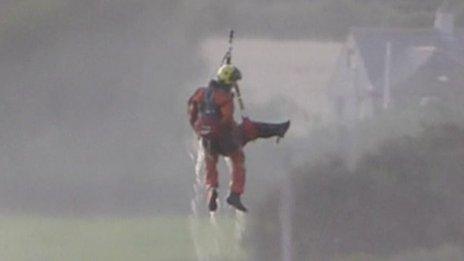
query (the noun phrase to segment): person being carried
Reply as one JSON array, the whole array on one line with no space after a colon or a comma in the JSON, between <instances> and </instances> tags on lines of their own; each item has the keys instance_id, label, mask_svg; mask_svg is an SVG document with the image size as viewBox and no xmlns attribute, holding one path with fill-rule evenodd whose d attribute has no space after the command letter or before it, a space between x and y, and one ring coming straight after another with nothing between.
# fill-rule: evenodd
<instances>
[{"instance_id":1,"label":"person being carried","mask_svg":"<svg viewBox=\"0 0 464 261\"><path fill-rule=\"evenodd\" d=\"M206 183L206 187L208 191L208 207L210 211L216 211L218 194L217 189L219 185L218 178L217 164L219 156L229 157L232 164L232 175L230 189L230 193L226 200L228 204L241 211L245 212L248 210L241 201L241 196L244 192L246 171L245 168L245 156L242 148L250 141L262 138L276 137L283 138L290 126L290 121L276 124L251 121L248 117L243 117L242 121L239 125L234 119L234 95L233 90L237 85L237 81L241 80L242 76L240 70L231 64L225 64L219 68L216 78L210 81L207 87L202 87L197 89L188 101L188 111L189 123L197 135L202 141L202 145L205 149Z\"/></svg>"}]
</instances>

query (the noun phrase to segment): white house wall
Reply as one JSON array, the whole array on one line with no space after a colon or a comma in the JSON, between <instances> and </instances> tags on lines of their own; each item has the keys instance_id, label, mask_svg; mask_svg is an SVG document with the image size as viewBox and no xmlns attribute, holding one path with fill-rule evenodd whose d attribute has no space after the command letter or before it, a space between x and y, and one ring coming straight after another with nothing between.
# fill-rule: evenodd
<instances>
[{"instance_id":1,"label":"white house wall","mask_svg":"<svg viewBox=\"0 0 464 261\"><path fill-rule=\"evenodd\" d=\"M338 59L336 70L329 87L329 95L336 118L341 123L347 125L352 122L371 117L373 113L373 105L375 97L373 94L373 88L369 80L364 63L359 55L359 51L357 47L353 42L350 49L354 50L353 60L354 68L350 68L348 64L349 47L350 43L348 43L342 50ZM340 111L340 106L343 109Z\"/></svg>"},{"instance_id":2,"label":"white house wall","mask_svg":"<svg viewBox=\"0 0 464 261\"><path fill-rule=\"evenodd\" d=\"M378 100L373 94L373 87L370 82L367 73L364 63L360 56L360 53L354 41L349 41L342 50L338 59L336 70L332 78L329 88L329 96L335 116L336 122L339 128L339 139L338 144L340 153L349 166L354 166L359 154L358 145L361 138L357 128L359 121L373 116L373 104ZM353 50L352 62L354 66L350 67L348 63L349 48ZM341 100L343 100L342 110L339 109Z\"/></svg>"}]
</instances>

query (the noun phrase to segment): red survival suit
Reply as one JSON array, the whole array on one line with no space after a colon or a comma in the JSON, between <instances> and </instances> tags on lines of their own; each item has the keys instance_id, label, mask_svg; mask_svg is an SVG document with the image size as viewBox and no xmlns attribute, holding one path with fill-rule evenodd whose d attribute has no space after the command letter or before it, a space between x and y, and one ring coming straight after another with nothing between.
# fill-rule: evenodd
<instances>
[{"instance_id":1,"label":"red survival suit","mask_svg":"<svg viewBox=\"0 0 464 261\"><path fill-rule=\"evenodd\" d=\"M198 88L188 101L188 112L190 124L195 131L200 136L198 129L200 111L205 102L207 94L212 95L211 98L217 107L220 115L219 124L219 136L209 139L203 139L202 142L206 152L205 162L206 166L206 185L208 189L218 187L218 177L217 164L219 155L225 156L230 158L232 163L232 172L231 191L240 195L244 193L245 179L245 156L242 148L248 142L260 138L265 138L275 136L283 137L289 126L289 122L278 124L274 124L255 122L250 121L248 118L244 118L241 124L237 124L234 119L234 96L231 90L231 86L220 84L215 80L211 80L207 88Z\"/></svg>"}]
</instances>

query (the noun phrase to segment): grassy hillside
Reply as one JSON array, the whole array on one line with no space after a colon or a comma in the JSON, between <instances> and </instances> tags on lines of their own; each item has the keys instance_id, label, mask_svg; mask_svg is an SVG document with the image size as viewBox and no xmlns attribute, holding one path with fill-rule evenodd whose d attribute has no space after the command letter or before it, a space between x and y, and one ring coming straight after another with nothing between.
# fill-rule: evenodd
<instances>
[{"instance_id":1,"label":"grassy hillside","mask_svg":"<svg viewBox=\"0 0 464 261\"><path fill-rule=\"evenodd\" d=\"M44 218L27 216L29 217L0 217L0 260L17 261L39 260L48 261L78 261L87 260L110 261L150 261L154 260L167 261L197 261L194 244L191 238L189 219L177 217L153 218L88 218L84 219L72 218ZM201 244L205 246L213 244L211 235L212 231L212 226L206 219L200 223L203 238ZM222 244L235 245L227 240L233 240L233 224L227 220L222 220L221 225L224 236ZM215 252L217 260L228 260L232 256L230 251ZM235 261L243 259L243 253L235 253ZM203 247L204 251L212 253L207 248Z\"/></svg>"}]
</instances>

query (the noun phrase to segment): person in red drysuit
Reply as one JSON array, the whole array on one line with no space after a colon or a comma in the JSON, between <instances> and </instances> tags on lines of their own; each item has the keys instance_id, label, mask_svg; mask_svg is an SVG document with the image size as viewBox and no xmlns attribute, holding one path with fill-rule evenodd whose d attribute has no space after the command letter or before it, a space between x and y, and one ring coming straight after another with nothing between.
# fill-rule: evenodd
<instances>
[{"instance_id":1,"label":"person in red drysuit","mask_svg":"<svg viewBox=\"0 0 464 261\"><path fill-rule=\"evenodd\" d=\"M232 89L241 78L241 73L234 65L227 64L220 67L217 74L217 79L212 79L207 87L198 88L188 101L188 114L190 124L198 136L202 138L202 144L205 149L206 180L206 184L208 191L208 206L210 211L214 211L217 209L218 185L218 172L216 167L219 156L229 157L232 164L232 177L229 196L227 198L227 203L241 211L246 212L247 208L242 203L240 197L244 192L245 182L245 156L242 148L247 143L258 138L266 138L276 136L280 138L284 136L290 125L289 121L282 123L276 124L256 122L252 121L247 118L243 118L242 123L238 125L234 119L234 96Z\"/></svg>"}]
</instances>

